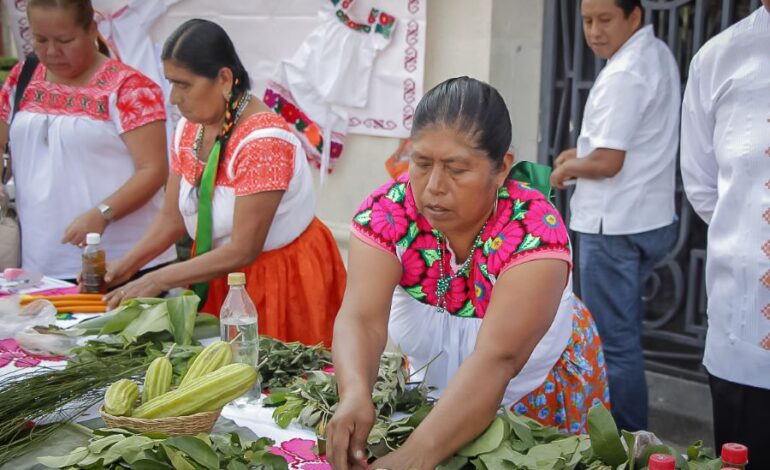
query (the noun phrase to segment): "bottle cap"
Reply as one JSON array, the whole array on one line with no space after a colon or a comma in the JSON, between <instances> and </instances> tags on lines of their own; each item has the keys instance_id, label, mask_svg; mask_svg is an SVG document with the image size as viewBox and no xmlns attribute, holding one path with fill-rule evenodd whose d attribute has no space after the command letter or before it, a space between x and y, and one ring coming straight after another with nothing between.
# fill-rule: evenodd
<instances>
[{"instance_id":1,"label":"bottle cap","mask_svg":"<svg viewBox=\"0 0 770 470\"><path fill-rule=\"evenodd\" d=\"M86 243L89 245L99 244L101 240L101 235L98 233L88 233L86 237Z\"/></svg>"},{"instance_id":2,"label":"bottle cap","mask_svg":"<svg viewBox=\"0 0 770 470\"><path fill-rule=\"evenodd\" d=\"M246 284L246 279L244 273L237 272L235 273L228 273L228 285L232 286L237 285L242 286Z\"/></svg>"},{"instance_id":3,"label":"bottle cap","mask_svg":"<svg viewBox=\"0 0 770 470\"><path fill-rule=\"evenodd\" d=\"M721 459L723 463L742 465L748 463L748 448L742 444L732 443L726 443L722 445L721 454Z\"/></svg>"},{"instance_id":4,"label":"bottle cap","mask_svg":"<svg viewBox=\"0 0 770 470\"><path fill-rule=\"evenodd\" d=\"M648 466L648 470L675 470L676 460L674 456L669 454L652 454L649 458Z\"/></svg>"}]
</instances>

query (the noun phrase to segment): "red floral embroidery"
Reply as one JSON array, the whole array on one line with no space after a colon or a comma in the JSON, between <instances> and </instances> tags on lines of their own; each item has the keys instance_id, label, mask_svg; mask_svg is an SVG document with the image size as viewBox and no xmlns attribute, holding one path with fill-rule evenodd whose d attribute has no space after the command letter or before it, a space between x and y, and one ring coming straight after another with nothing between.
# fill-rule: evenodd
<instances>
[{"instance_id":1,"label":"red floral embroidery","mask_svg":"<svg viewBox=\"0 0 770 470\"><path fill-rule=\"evenodd\" d=\"M124 133L152 122L166 119L162 90L146 76L136 74L126 80L118 91L116 105L120 115L120 120Z\"/></svg>"}]
</instances>

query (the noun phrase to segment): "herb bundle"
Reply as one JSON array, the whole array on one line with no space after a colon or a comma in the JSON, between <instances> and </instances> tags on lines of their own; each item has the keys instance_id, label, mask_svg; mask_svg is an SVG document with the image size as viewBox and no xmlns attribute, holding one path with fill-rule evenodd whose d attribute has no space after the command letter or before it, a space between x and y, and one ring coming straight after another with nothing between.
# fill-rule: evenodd
<instances>
[{"instance_id":1,"label":"herb bundle","mask_svg":"<svg viewBox=\"0 0 770 470\"><path fill-rule=\"evenodd\" d=\"M259 371L261 378L261 386L265 391L285 387L297 377L313 370L320 370L331 365L331 353L322 344L311 346L307 346L298 342L285 342L266 336L260 336L259 343L259 357L263 358L259 366Z\"/></svg>"}]
</instances>

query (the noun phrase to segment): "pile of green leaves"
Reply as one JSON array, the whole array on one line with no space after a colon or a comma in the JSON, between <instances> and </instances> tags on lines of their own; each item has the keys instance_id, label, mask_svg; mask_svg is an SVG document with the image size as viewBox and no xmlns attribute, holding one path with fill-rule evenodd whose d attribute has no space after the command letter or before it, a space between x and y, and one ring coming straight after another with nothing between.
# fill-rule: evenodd
<instances>
[{"instance_id":1,"label":"pile of green leaves","mask_svg":"<svg viewBox=\"0 0 770 470\"><path fill-rule=\"evenodd\" d=\"M87 446L77 448L67 455L42 457L38 458L38 462L50 468L103 470L118 469L153 470L171 469L182 470L194 470L198 469L217 470L221 469L234 470L258 469L267 470L281 470L288 469L287 463L283 458L268 452L274 441L264 438L251 441L243 440L235 433L221 434L200 434L196 436L180 436L172 437L159 433L144 433L140 434L118 428L95 430Z\"/></svg>"},{"instance_id":2,"label":"pile of green leaves","mask_svg":"<svg viewBox=\"0 0 770 470\"><path fill-rule=\"evenodd\" d=\"M191 344L194 340L220 336L218 319L212 315L196 312L200 299L192 291L185 291L182 295L168 298L138 298L125 301L118 308L98 317L81 322L65 330L66 334L87 335L117 335L124 343L129 344L150 340L157 341L166 341L171 340L182 346Z\"/></svg>"},{"instance_id":3,"label":"pile of green leaves","mask_svg":"<svg viewBox=\"0 0 770 470\"><path fill-rule=\"evenodd\" d=\"M307 346L298 342L285 342L266 336L260 336L259 343L259 357L263 358L259 365L258 371L261 378L261 386L263 390L270 390L287 387L296 377L304 375L307 371L320 370L332 364L331 353L321 344L313 346Z\"/></svg>"},{"instance_id":4,"label":"pile of green leaves","mask_svg":"<svg viewBox=\"0 0 770 470\"><path fill-rule=\"evenodd\" d=\"M655 453L664 453L677 456L677 470L716 470L720 468L720 462L698 442L689 448L686 456L679 455L674 449L664 445L655 445L642 449L636 449L636 435L625 431L620 434L610 413L601 405L596 405L588 412L588 424L589 434L569 435L561 432L556 428L544 426L535 420L515 414L509 410L497 416L487 430L452 457L439 466L439 470L456 470L465 469L488 470L502 468L510 469L561 470L641 470L646 468L649 456Z\"/></svg>"},{"instance_id":5,"label":"pile of green leaves","mask_svg":"<svg viewBox=\"0 0 770 470\"><path fill-rule=\"evenodd\" d=\"M336 381L333 374L320 371L311 371L304 377L296 377L286 389L274 389L263 402L265 406L277 406L272 416L280 427L285 428L295 419L301 424L315 429L318 436L323 436L327 424L337 407L339 400ZM424 386L408 387L408 372L402 355L386 352L382 357L376 382L373 391L372 399L379 419L386 419L396 412L412 413L427 402L427 390Z\"/></svg>"}]
</instances>

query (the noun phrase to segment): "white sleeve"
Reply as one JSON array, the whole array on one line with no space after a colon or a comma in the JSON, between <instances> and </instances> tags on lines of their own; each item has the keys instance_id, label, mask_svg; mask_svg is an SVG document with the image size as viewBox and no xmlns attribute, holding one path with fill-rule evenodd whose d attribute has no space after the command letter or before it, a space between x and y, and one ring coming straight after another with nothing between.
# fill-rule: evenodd
<instances>
[{"instance_id":1,"label":"white sleeve","mask_svg":"<svg viewBox=\"0 0 770 470\"><path fill-rule=\"evenodd\" d=\"M643 110L651 103L653 91L639 75L625 71L619 71L603 78L597 88L593 90L591 98L594 104L589 122L590 128L588 134L592 148L607 148L616 150L627 151L632 145L634 137L637 133L643 114Z\"/></svg>"},{"instance_id":2,"label":"white sleeve","mask_svg":"<svg viewBox=\"0 0 770 470\"><path fill-rule=\"evenodd\" d=\"M699 57L696 56L692 61L682 107L681 134L681 171L685 190L688 198L695 211L706 223L710 222L718 197L717 187L718 165L713 145L715 122L710 93L704 91L699 66Z\"/></svg>"}]
</instances>

